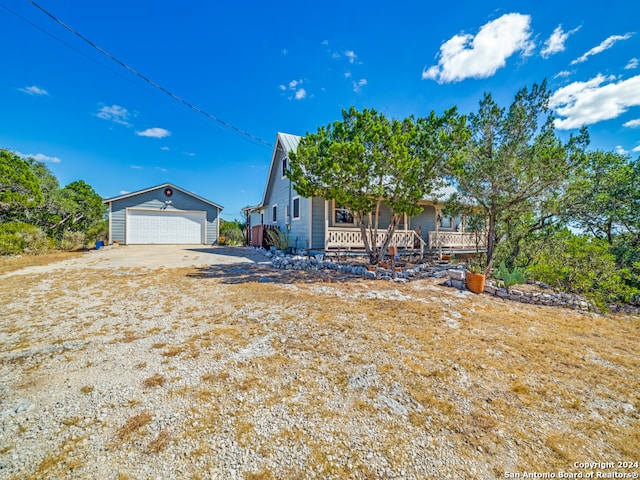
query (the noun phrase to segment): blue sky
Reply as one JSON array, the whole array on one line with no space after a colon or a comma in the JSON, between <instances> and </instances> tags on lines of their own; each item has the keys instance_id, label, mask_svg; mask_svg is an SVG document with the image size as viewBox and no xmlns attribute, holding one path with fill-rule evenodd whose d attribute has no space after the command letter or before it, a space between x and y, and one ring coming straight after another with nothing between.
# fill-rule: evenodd
<instances>
[{"instance_id":1,"label":"blue sky","mask_svg":"<svg viewBox=\"0 0 640 480\"><path fill-rule=\"evenodd\" d=\"M38 5L106 51L163 88L235 128L229 128L175 100L100 53L26 0L0 0L0 62L0 146L45 161L63 185L82 178L105 198L170 182L224 206L223 219L241 218L241 207L260 202L273 149L254 139L274 143L278 131L301 135L340 118L343 107L374 108L390 117L420 116L456 105L462 113L474 112L483 93L489 92L506 107L518 89L546 79L554 93L552 100L559 135L565 137L587 123L593 148L640 156L640 2L630 0L530 2L517 1L399 2L368 1L282 2L188 2L37 0Z\"/></svg>"}]
</instances>

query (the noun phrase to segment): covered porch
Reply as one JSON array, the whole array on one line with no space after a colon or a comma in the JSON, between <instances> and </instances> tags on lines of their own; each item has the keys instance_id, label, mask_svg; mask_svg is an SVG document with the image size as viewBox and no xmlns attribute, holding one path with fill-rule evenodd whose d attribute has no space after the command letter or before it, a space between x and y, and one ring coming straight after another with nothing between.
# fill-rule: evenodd
<instances>
[{"instance_id":1,"label":"covered porch","mask_svg":"<svg viewBox=\"0 0 640 480\"><path fill-rule=\"evenodd\" d=\"M473 232L427 231L427 242L415 230L401 229L394 232L390 245L396 246L402 250L416 251L422 254L429 253L466 253L486 250L486 240L484 235ZM364 249L364 243L360 230L356 228L328 227L325 250L338 250L355 251ZM387 229L383 229L377 232L375 244L381 246ZM369 236L370 245L374 243Z\"/></svg>"},{"instance_id":2,"label":"covered porch","mask_svg":"<svg viewBox=\"0 0 640 480\"><path fill-rule=\"evenodd\" d=\"M465 232L466 222L465 217L448 217L443 214L443 206L432 202L424 202L423 207L423 212L413 217L406 216L393 234L390 245L396 246L401 250L409 251L422 254L467 253L486 250L486 236L481 232ZM328 251L334 250L347 251L360 251L364 249L364 243L359 227L350 219L351 224L344 221L339 223L338 220L345 218L345 214L339 215L340 207L333 206L334 214L326 216L324 249ZM379 227L374 243L368 230L370 244L382 245L390 218L385 212L381 212Z\"/></svg>"}]
</instances>

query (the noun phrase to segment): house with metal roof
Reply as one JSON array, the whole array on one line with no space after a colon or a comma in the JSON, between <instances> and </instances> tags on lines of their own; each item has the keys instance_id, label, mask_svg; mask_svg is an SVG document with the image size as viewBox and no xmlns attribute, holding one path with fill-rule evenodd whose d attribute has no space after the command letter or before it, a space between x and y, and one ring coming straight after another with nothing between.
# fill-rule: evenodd
<instances>
[{"instance_id":1,"label":"house with metal roof","mask_svg":"<svg viewBox=\"0 0 640 480\"><path fill-rule=\"evenodd\" d=\"M123 244L218 244L220 213L223 207L211 201L170 183L166 183L156 186L110 198L103 201L109 208L109 241Z\"/></svg>"},{"instance_id":2,"label":"house with metal roof","mask_svg":"<svg viewBox=\"0 0 640 480\"><path fill-rule=\"evenodd\" d=\"M297 149L301 137L278 132L261 202L257 205L245 208L249 224L251 245L264 247L268 230L276 229L286 233L293 248L300 249L328 251L333 250L345 250L356 251L365 249L361 231L348 209L332 200L318 197L306 198L298 194L293 183L286 175L290 152ZM433 250L452 252L474 251L476 247L476 235L465 231L464 217L449 217L443 214L444 203L456 190L451 186L444 186L419 202L424 211L413 217L406 216L395 232L391 244L403 249L424 251ZM383 206L379 215L379 238L375 240L380 244L391 217L391 211Z\"/></svg>"}]
</instances>

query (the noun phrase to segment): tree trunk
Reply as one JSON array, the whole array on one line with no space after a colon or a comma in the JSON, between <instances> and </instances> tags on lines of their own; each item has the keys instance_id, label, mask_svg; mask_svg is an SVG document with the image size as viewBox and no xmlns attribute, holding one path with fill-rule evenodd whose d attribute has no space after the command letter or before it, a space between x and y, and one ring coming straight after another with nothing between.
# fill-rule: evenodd
<instances>
[{"instance_id":1,"label":"tree trunk","mask_svg":"<svg viewBox=\"0 0 640 480\"><path fill-rule=\"evenodd\" d=\"M487 264L485 270L485 275L489 274L492 268L493 256L495 245L495 239L496 221L495 214L491 213L489 216L489 222L487 234Z\"/></svg>"}]
</instances>

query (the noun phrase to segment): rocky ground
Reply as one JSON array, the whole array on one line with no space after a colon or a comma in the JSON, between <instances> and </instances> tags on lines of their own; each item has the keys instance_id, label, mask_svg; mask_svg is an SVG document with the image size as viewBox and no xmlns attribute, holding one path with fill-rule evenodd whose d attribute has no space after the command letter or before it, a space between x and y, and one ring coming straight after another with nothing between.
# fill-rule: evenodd
<instances>
[{"instance_id":1,"label":"rocky ground","mask_svg":"<svg viewBox=\"0 0 640 480\"><path fill-rule=\"evenodd\" d=\"M0 277L0 478L192 479L351 478L366 479L501 478L524 473L602 473L640 473L634 462L640 461L640 317L631 315L606 315L518 303L443 287L438 279L420 278L405 284L367 279L330 270L302 271L272 269L261 257L246 249L187 249L119 247L82 255L67 261L14 271ZM587 462L614 462L614 468Z\"/></svg>"}]
</instances>

